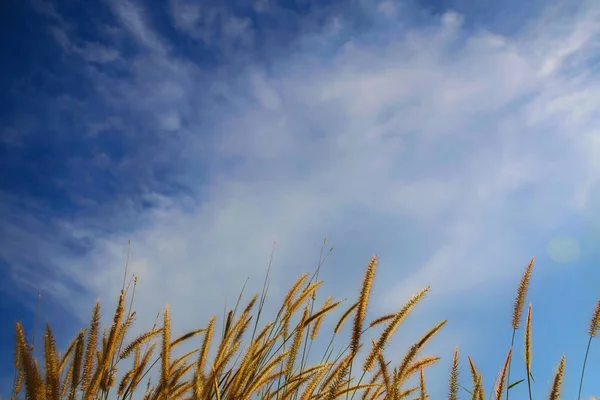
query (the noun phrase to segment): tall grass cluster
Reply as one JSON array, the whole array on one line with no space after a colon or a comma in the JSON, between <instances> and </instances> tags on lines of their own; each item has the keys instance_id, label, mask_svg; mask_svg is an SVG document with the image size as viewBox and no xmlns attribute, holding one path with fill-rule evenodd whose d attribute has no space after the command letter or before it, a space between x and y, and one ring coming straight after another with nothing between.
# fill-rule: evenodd
<instances>
[{"instance_id":1,"label":"tall grass cluster","mask_svg":"<svg viewBox=\"0 0 600 400\"><path fill-rule=\"evenodd\" d=\"M425 288L412 296L397 312L366 322L366 315L378 262L374 255L367 265L356 301L347 307L329 297L323 304L316 304L316 294L322 282L318 280L321 263L313 275L304 274L294 282L273 319L264 323L263 313L268 286L266 278L262 291L243 305L240 298L235 306L226 313L221 334L215 332L216 316L211 317L205 326L176 337L172 336L170 312L167 305L154 327L137 337L124 340L136 317L132 309L137 279L126 288L124 282L110 326L100 327L100 301L94 305L89 326L79 331L63 353L57 350L52 329L47 324L43 337L43 350L38 360L34 353L34 343L27 340L21 323L16 323L15 376L11 399L63 399L105 400L110 399L236 399L317 400L350 399L429 399L425 371L440 358L421 354L422 348L441 331L447 321L440 321L414 341L397 363L385 355L385 347L404 320L427 294L430 288ZM566 358L559 359L551 388L536 388L532 373L532 304L525 310L528 289L534 265L533 258L524 271L515 298L512 319L512 341L492 388L486 391L482 374L470 356L464 368L469 371L469 382L459 381L459 351L455 349L448 379L448 399L468 398L475 400L510 398L511 391L518 385L527 385L528 399L560 399ZM317 364L309 365L308 360L313 341L320 335L323 320L330 317L337 308L339 313L328 345ZM513 357L517 332L523 328L523 360L527 374L523 380L511 381L511 365L518 361ZM590 346L600 327L600 300L594 309L588 332L589 340L581 373L579 400ZM335 353L334 344L344 324L350 324L351 335L348 343ZM182 344L196 340L200 346L180 356L174 356L175 350ZM367 331L378 339L365 343ZM366 356L359 358L359 350L364 347ZM150 374L159 378L153 383Z\"/></svg>"}]
</instances>

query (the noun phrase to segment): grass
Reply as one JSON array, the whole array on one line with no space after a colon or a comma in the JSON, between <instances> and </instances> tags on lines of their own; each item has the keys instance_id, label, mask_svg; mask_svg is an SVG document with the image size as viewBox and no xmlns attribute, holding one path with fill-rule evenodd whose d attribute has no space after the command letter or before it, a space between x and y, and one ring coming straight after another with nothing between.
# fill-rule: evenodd
<instances>
[{"instance_id":1,"label":"grass","mask_svg":"<svg viewBox=\"0 0 600 400\"><path fill-rule=\"evenodd\" d=\"M241 295L235 307L225 314L222 335L215 335L216 316L211 317L205 326L174 338L171 334L171 320L168 305L162 313L162 324L126 342L125 338L135 319L132 309L137 279L126 289L124 280L110 327L100 327L100 301L94 306L89 326L79 331L63 353L57 351L52 329L46 325L40 359L34 356L33 338L29 343L21 323L16 323L15 376L11 398L104 400L109 398L128 399L273 399L277 400L388 399L428 399L425 371L440 358L421 354L421 349L441 331L446 321L435 324L409 347L397 365L385 358L385 347L406 317L425 297L430 288L419 291L399 310L366 323L365 318L378 260L374 255L367 265L360 292L355 302L341 312L327 347L316 364L307 365L312 344L321 333L322 321L342 306L342 301L335 301L330 297L320 306L316 305L316 293L321 283L318 279L321 263L311 278L305 273L292 285L273 320L262 324L270 267L261 293L254 296L240 309ZM482 376L472 359L467 357L471 384L459 383L459 348L455 349L448 382L448 399L469 398L476 400L510 398L511 389L525 381L510 382L516 334L521 325L534 263L533 258L525 269L514 301L511 344L492 391L486 396ZM523 344L528 397L532 400L532 304L527 311ZM564 355L558 364L551 388L536 390L536 398L560 399L566 360ZM588 332L589 338L580 379L579 399L592 339L597 336L600 326L600 300L593 313ZM342 326L352 317L351 338L338 354L334 355L333 348ZM202 339L199 347L176 357L175 350L199 335ZM364 334L378 332L378 338L365 346ZM363 346L367 350L364 359L358 357ZM159 378L152 384L151 375Z\"/></svg>"}]
</instances>

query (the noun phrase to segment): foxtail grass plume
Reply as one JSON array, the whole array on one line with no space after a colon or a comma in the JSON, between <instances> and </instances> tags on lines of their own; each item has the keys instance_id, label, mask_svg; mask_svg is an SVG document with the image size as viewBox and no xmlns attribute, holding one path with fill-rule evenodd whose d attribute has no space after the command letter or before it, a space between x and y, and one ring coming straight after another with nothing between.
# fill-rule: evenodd
<instances>
[{"instance_id":1,"label":"foxtail grass plume","mask_svg":"<svg viewBox=\"0 0 600 400\"><path fill-rule=\"evenodd\" d=\"M375 254L371 259L366 269L364 278L362 284L361 291L357 303L352 335L350 346L350 350L353 355L357 354L362 333L363 324L374 278L378 259Z\"/></svg>"},{"instance_id":2,"label":"foxtail grass plume","mask_svg":"<svg viewBox=\"0 0 600 400\"><path fill-rule=\"evenodd\" d=\"M528 391L530 400L532 400L531 387L531 374L532 376L531 367L532 358L531 341L532 317L532 304L530 303L528 308L528 312L527 316L525 334L525 339L524 341L525 345L524 354L526 370L527 377Z\"/></svg>"},{"instance_id":3,"label":"foxtail grass plume","mask_svg":"<svg viewBox=\"0 0 600 400\"><path fill-rule=\"evenodd\" d=\"M425 380L424 369L422 366L420 369L419 379L420 385L420 400L427 400L429 397L426 390Z\"/></svg>"},{"instance_id":4,"label":"foxtail grass plume","mask_svg":"<svg viewBox=\"0 0 600 400\"><path fill-rule=\"evenodd\" d=\"M411 298L406 304L392 319L381 334L375 345L373 347L370 353L367 357L363 369L366 371L370 371L374 363L377 356L381 352L391 336L393 334L400 324L410 312L420 301L430 289L429 287L423 289L413 296Z\"/></svg>"},{"instance_id":5,"label":"foxtail grass plume","mask_svg":"<svg viewBox=\"0 0 600 400\"><path fill-rule=\"evenodd\" d=\"M454 353L453 361L450 374L449 387L449 393L448 400L458 400L458 391L459 383L458 385L459 371L459 364L458 347L456 347Z\"/></svg>"},{"instance_id":6,"label":"foxtail grass plume","mask_svg":"<svg viewBox=\"0 0 600 400\"><path fill-rule=\"evenodd\" d=\"M520 326L523 311L530 282L531 278L532 269L534 264L535 258L533 257L530 261L525 270L522 276L514 303L513 310L511 325L514 330L518 330Z\"/></svg>"},{"instance_id":7,"label":"foxtail grass plume","mask_svg":"<svg viewBox=\"0 0 600 400\"><path fill-rule=\"evenodd\" d=\"M523 311L529 286L531 278L531 275L535 259L535 257L532 257L522 276L514 303L511 324L513 329L511 343L511 348L514 348L515 335L520 326ZM510 383L511 362L509 362L507 376L507 381ZM506 400L509 400L509 390L506 391Z\"/></svg>"},{"instance_id":8,"label":"foxtail grass plume","mask_svg":"<svg viewBox=\"0 0 600 400\"><path fill-rule=\"evenodd\" d=\"M549 400L558 400L560 399L562 383L564 373L565 363L565 356L562 357L558 366L554 377L552 386L549 398Z\"/></svg>"},{"instance_id":9,"label":"foxtail grass plume","mask_svg":"<svg viewBox=\"0 0 600 400\"><path fill-rule=\"evenodd\" d=\"M594 310L590 323L589 332L588 332L590 337L596 337L600 328L600 300L599 300Z\"/></svg>"},{"instance_id":10,"label":"foxtail grass plume","mask_svg":"<svg viewBox=\"0 0 600 400\"><path fill-rule=\"evenodd\" d=\"M468 357L472 378L473 387L472 396L472 400L485 400L485 398L482 380L482 375L478 371L473 361L470 356Z\"/></svg>"},{"instance_id":11,"label":"foxtail grass plume","mask_svg":"<svg viewBox=\"0 0 600 400\"><path fill-rule=\"evenodd\" d=\"M498 378L497 383L495 390L495 399L500 400L502 396L507 379L507 373L508 367L511 359L512 351L512 347L508 353L505 361L503 369L502 369Z\"/></svg>"}]
</instances>

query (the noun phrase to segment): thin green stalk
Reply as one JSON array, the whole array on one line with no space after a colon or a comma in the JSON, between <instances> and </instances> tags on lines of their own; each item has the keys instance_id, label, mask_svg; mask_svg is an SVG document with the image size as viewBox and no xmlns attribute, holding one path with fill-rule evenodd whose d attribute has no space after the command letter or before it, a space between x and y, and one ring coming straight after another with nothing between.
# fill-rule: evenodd
<instances>
[{"instance_id":1,"label":"thin green stalk","mask_svg":"<svg viewBox=\"0 0 600 400\"><path fill-rule=\"evenodd\" d=\"M508 369L507 374L507 386L506 399L508 400L509 396L509 392L508 387L510 384L510 373L511 371L512 357L509 361ZM513 331L511 343L511 348L514 348L514 343L515 339L516 329L513 329Z\"/></svg>"},{"instance_id":2,"label":"thin green stalk","mask_svg":"<svg viewBox=\"0 0 600 400\"><path fill-rule=\"evenodd\" d=\"M588 342L586 351L580 379L580 382L578 396L578 400L580 400L581 396L582 388L587 360L593 336L590 336Z\"/></svg>"},{"instance_id":3,"label":"thin green stalk","mask_svg":"<svg viewBox=\"0 0 600 400\"><path fill-rule=\"evenodd\" d=\"M530 375L531 374L527 373L528 393L529 391L529 399L532 400L531 384L530 379Z\"/></svg>"},{"instance_id":4,"label":"thin green stalk","mask_svg":"<svg viewBox=\"0 0 600 400\"><path fill-rule=\"evenodd\" d=\"M300 370L302 371L306 364L312 345L312 339L310 345L307 350L308 340L310 336L310 331L307 326L307 337L306 335L303 351L301 362L301 366ZM315 280L318 280L319 273L322 266L324 262L323 255L324 249L327 241L325 237L322 247L320 251L319 259L315 275ZM316 290L312 295L309 315L313 315L314 307L316 300Z\"/></svg>"},{"instance_id":5,"label":"thin green stalk","mask_svg":"<svg viewBox=\"0 0 600 400\"><path fill-rule=\"evenodd\" d=\"M33 327L32 339L31 344L31 352L33 356L35 349L35 342L36 330L39 314L40 303L41 295L41 290L38 290L37 302L35 316Z\"/></svg>"}]
</instances>

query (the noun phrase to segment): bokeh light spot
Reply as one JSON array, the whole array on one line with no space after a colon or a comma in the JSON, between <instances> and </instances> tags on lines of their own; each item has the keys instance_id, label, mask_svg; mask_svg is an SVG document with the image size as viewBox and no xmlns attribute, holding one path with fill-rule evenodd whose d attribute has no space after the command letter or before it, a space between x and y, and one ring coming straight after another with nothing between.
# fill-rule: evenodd
<instances>
[{"instance_id":1,"label":"bokeh light spot","mask_svg":"<svg viewBox=\"0 0 600 400\"><path fill-rule=\"evenodd\" d=\"M561 263L569 263L577 261L580 256L580 246L576 239L566 236L559 236L551 239L547 247L547 253L554 262Z\"/></svg>"}]
</instances>

